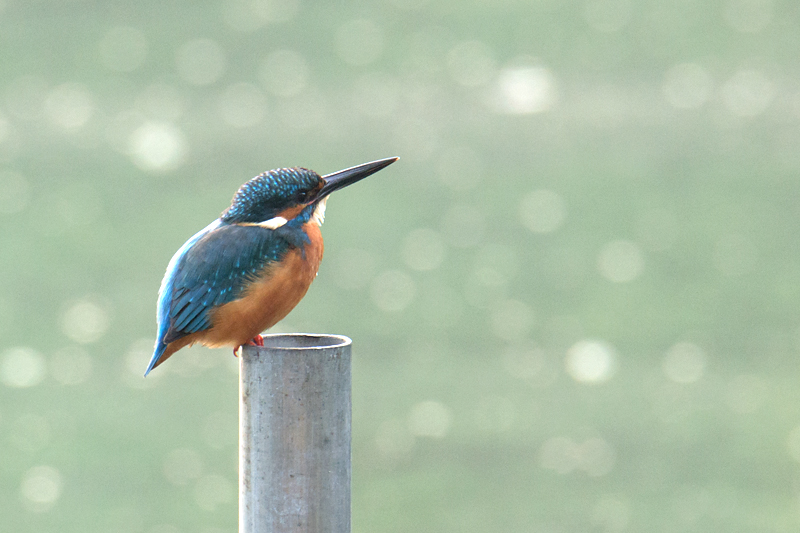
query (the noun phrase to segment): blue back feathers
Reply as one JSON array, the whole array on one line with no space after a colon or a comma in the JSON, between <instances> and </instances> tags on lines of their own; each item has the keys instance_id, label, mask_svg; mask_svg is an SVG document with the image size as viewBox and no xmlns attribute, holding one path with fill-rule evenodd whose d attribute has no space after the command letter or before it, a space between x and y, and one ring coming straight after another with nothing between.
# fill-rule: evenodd
<instances>
[{"instance_id":1,"label":"blue back feathers","mask_svg":"<svg viewBox=\"0 0 800 533\"><path fill-rule=\"evenodd\" d=\"M172 292L168 316L169 327L162 342L168 343L181 337L211 327L208 311L238 298L246 288L268 264L280 261L291 247L300 247L308 240L302 229L290 227L271 230L256 226L222 225L202 237L187 250L176 266L172 282Z\"/></svg>"},{"instance_id":2,"label":"blue back feathers","mask_svg":"<svg viewBox=\"0 0 800 533\"><path fill-rule=\"evenodd\" d=\"M222 221L228 223L256 223L268 220L278 215L284 208L303 203L310 192L317 190L323 185L323 180L316 172L302 168L283 168L268 171L255 177L240 187L234 196L231 205L221 216Z\"/></svg>"}]
</instances>

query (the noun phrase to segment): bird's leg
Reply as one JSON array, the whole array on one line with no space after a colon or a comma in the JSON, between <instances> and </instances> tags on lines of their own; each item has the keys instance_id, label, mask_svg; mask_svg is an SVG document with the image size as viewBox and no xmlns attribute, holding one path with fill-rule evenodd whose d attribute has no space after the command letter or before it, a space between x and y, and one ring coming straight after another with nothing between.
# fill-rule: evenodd
<instances>
[{"instance_id":1,"label":"bird's leg","mask_svg":"<svg viewBox=\"0 0 800 533\"><path fill-rule=\"evenodd\" d=\"M249 346L255 346L262 347L264 346L264 342L263 337L259 334L252 339L246 344Z\"/></svg>"},{"instance_id":2,"label":"bird's leg","mask_svg":"<svg viewBox=\"0 0 800 533\"><path fill-rule=\"evenodd\" d=\"M238 357L238 353L239 349L243 346L252 346L263 347L264 345L263 337L259 334L245 344L241 346L237 347L233 349L233 353L234 357Z\"/></svg>"}]
</instances>

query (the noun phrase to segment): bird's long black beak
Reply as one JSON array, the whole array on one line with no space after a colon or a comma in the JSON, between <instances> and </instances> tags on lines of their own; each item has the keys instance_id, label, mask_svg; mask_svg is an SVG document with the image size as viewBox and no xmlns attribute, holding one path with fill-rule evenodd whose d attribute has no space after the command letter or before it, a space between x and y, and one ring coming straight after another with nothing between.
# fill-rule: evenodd
<instances>
[{"instance_id":1,"label":"bird's long black beak","mask_svg":"<svg viewBox=\"0 0 800 533\"><path fill-rule=\"evenodd\" d=\"M322 177L325 183L317 196L317 200L324 198L333 192L367 177L386 167L396 161L399 157L390 157L359 165L326 175Z\"/></svg>"}]
</instances>

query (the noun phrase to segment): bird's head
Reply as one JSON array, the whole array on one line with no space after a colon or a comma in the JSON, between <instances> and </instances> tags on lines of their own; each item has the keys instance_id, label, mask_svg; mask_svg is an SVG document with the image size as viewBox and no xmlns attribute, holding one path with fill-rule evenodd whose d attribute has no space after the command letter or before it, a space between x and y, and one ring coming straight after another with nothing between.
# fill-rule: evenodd
<instances>
[{"instance_id":1,"label":"bird's head","mask_svg":"<svg viewBox=\"0 0 800 533\"><path fill-rule=\"evenodd\" d=\"M311 206L319 206L323 212L326 199L333 192L362 179L382 169L398 159L394 157L374 161L322 176L311 170L299 167L270 170L253 178L240 187L234 196L230 207L223 212L221 219L224 223L237 224L256 224L270 227L270 222L278 220L284 222L292 219Z\"/></svg>"}]
</instances>

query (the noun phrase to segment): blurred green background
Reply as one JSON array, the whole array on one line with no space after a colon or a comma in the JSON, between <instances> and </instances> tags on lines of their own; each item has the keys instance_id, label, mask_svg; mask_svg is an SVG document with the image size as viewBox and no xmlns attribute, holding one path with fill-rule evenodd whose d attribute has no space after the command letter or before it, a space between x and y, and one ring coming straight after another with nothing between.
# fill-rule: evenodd
<instances>
[{"instance_id":1,"label":"blurred green background","mask_svg":"<svg viewBox=\"0 0 800 533\"><path fill-rule=\"evenodd\" d=\"M320 2L297 0L0 1L0 532L221 533L237 530L237 369L230 350L186 349L143 380L155 333L155 298L166 264L183 241L218 216L240 184L270 167L305 166L326 173L381 157L401 156L400 162L332 198L328 205L325 261L307 297L275 331L337 332L354 338L353 532L797 531L800 527L800 396L798 389L800 246L795 234L800 216L800 4L784 0L555 0Z\"/></svg>"}]
</instances>

